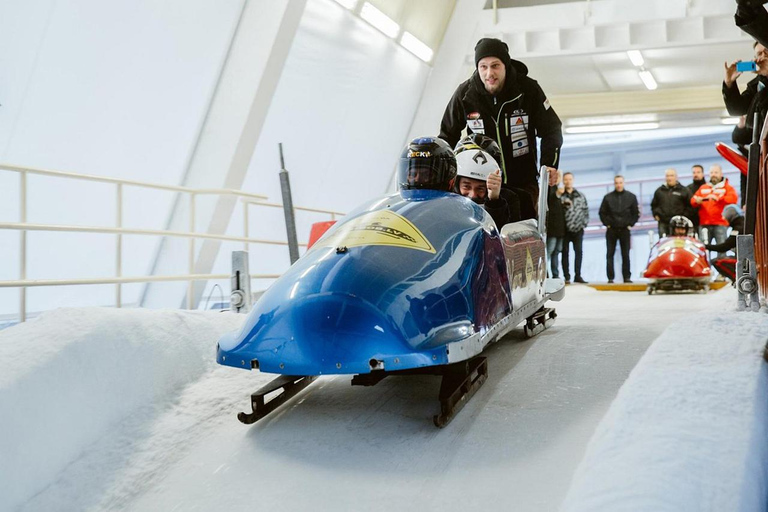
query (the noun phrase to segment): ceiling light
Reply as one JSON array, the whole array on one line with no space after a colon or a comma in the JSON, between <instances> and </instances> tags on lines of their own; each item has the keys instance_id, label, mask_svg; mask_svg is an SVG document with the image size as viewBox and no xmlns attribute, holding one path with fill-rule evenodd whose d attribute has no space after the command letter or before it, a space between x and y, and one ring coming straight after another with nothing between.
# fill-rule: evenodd
<instances>
[{"instance_id":1,"label":"ceiling light","mask_svg":"<svg viewBox=\"0 0 768 512\"><path fill-rule=\"evenodd\" d=\"M642 67L644 64L644 59L640 51L636 50L628 50L627 54L633 65L637 67Z\"/></svg>"},{"instance_id":2,"label":"ceiling light","mask_svg":"<svg viewBox=\"0 0 768 512\"><path fill-rule=\"evenodd\" d=\"M386 35L390 37L394 38L398 35L400 28L397 23L371 4L367 2L363 5L360 16L369 23Z\"/></svg>"},{"instance_id":3,"label":"ceiling light","mask_svg":"<svg viewBox=\"0 0 768 512\"><path fill-rule=\"evenodd\" d=\"M645 85L648 90L654 90L658 87L656 82L651 72L643 69L638 72L639 76Z\"/></svg>"},{"instance_id":4,"label":"ceiling light","mask_svg":"<svg viewBox=\"0 0 768 512\"><path fill-rule=\"evenodd\" d=\"M736 125L739 123L740 119L739 117L729 117L727 118L721 118L720 120L721 124L726 125Z\"/></svg>"},{"instance_id":5,"label":"ceiling light","mask_svg":"<svg viewBox=\"0 0 768 512\"><path fill-rule=\"evenodd\" d=\"M409 32L405 31L402 36L401 41L401 45L419 58L426 62L430 62L433 55L433 50Z\"/></svg>"},{"instance_id":6,"label":"ceiling light","mask_svg":"<svg viewBox=\"0 0 768 512\"><path fill-rule=\"evenodd\" d=\"M651 123L642 123L620 124L582 126L566 127L564 131L568 134L599 133L625 131L647 130L658 129L661 125L655 121Z\"/></svg>"}]
</instances>

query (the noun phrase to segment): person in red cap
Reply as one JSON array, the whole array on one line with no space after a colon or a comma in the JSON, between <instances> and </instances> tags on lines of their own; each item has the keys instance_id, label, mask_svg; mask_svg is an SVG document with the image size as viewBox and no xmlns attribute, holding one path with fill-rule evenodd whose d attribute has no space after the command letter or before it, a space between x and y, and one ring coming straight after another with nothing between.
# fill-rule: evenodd
<instances>
[{"instance_id":1,"label":"person in red cap","mask_svg":"<svg viewBox=\"0 0 768 512\"><path fill-rule=\"evenodd\" d=\"M484 134L495 139L501 149L502 187L522 189L531 195L534 204L538 205L538 174L540 165L549 168L550 185L556 181L562 137L562 123L538 83L528 76L528 69L523 63L510 58L507 44L498 39L482 38L475 47L475 71L469 79L459 85L447 106L441 124L439 136L453 146L458 142L465 127L469 133ZM537 137L541 139L541 155L537 155Z\"/></svg>"}]
</instances>

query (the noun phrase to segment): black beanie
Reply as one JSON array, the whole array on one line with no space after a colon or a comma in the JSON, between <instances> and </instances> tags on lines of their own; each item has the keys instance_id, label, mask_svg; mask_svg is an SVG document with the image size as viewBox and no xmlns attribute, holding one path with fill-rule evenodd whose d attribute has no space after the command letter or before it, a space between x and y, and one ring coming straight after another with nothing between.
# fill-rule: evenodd
<instances>
[{"instance_id":1,"label":"black beanie","mask_svg":"<svg viewBox=\"0 0 768 512\"><path fill-rule=\"evenodd\" d=\"M477 67L478 62L483 58L491 56L499 58L506 66L511 61L508 51L508 45L499 39L491 38L483 38L478 41L475 47L475 67Z\"/></svg>"}]
</instances>

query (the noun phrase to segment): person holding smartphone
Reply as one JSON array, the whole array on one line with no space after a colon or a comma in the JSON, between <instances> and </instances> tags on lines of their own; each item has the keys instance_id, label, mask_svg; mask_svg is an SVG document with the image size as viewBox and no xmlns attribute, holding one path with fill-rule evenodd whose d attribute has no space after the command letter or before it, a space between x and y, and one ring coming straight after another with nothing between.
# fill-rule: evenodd
<instances>
[{"instance_id":1,"label":"person holding smartphone","mask_svg":"<svg viewBox=\"0 0 768 512\"><path fill-rule=\"evenodd\" d=\"M754 114L758 113L758 131L760 131L768 111L768 49L756 41L753 46L755 54L754 67L754 72L758 75L748 82L745 91L740 94L737 82L742 73L738 68L749 67L740 61L735 61L729 64L725 62L725 75L722 90L725 106L730 115L737 116L745 115L746 131L751 139L751 135L754 128Z\"/></svg>"}]
</instances>

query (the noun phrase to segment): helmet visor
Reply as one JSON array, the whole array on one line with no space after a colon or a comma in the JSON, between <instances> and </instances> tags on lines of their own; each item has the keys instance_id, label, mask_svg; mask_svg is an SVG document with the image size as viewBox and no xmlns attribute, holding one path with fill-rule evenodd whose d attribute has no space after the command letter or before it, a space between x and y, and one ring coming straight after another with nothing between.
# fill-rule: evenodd
<instances>
[{"instance_id":1,"label":"helmet visor","mask_svg":"<svg viewBox=\"0 0 768 512\"><path fill-rule=\"evenodd\" d=\"M426 189L449 190L451 183L456 174L456 167L455 160L440 158L401 158L398 164L398 184L401 189L410 189L419 188Z\"/></svg>"}]
</instances>

